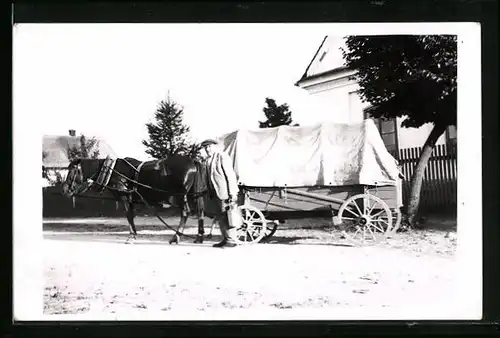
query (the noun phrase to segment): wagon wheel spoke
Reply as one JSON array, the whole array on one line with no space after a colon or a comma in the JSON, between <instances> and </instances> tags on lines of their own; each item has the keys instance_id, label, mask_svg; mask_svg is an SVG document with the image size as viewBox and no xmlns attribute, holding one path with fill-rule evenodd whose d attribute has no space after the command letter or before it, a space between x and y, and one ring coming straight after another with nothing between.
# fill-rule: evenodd
<instances>
[{"instance_id":1,"label":"wagon wheel spoke","mask_svg":"<svg viewBox=\"0 0 500 338\"><path fill-rule=\"evenodd\" d=\"M390 223L387 221L383 219L379 219L371 221L374 222L385 223L387 228L388 227L390 226Z\"/></svg>"},{"instance_id":2,"label":"wagon wheel spoke","mask_svg":"<svg viewBox=\"0 0 500 338\"><path fill-rule=\"evenodd\" d=\"M374 215L371 215L371 218L375 218L379 216L381 214L385 212L385 211L386 210L382 209Z\"/></svg>"},{"instance_id":3,"label":"wagon wheel spoke","mask_svg":"<svg viewBox=\"0 0 500 338\"><path fill-rule=\"evenodd\" d=\"M253 219L251 214L249 213L246 215L245 216L244 221L247 223L252 222Z\"/></svg>"},{"instance_id":4,"label":"wagon wheel spoke","mask_svg":"<svg viewBox=\"0 0 500 338\"><path fill-rule=\"evenodd\" d=\"M367 197L364 200L364 215L370 215L372 211L377 203L377 201Z\"/></svg>"},{"instance_id":5,"label":"wagon wheel spoke","mask_svg":"<svg viewBox=\"0 0 500 338\"><path fill-rule=\"evenodd\" d=\"M371 213L377 204L379 204L378 201L374 201L374 202L368 213L368 215L371 215ZM373 215L372 217L374 217Z\"/></svg>"},{"instance_id":6,"label":"wagon wheel spoke","mask_svg":"<svg viewBox=\"0 0 500 338\"><path fill-rule=\"evenodd\" d=\"M253 243L254 239L255 241L255 239L252 234L252 231L248 231L248 235Z\"/></svg>"},{"instance_id":7,"label":"wagon wheel spoke","mask_svg":"<svg viewBox=\"0 0 500 338\"><path fill-rule=\"evenodd\" d=\"M247 211L246 220L250 222L253 221L253 212L251 211Z\"/></svg>"},{"instance_id":8,"label":"wagon wheel spoke","mask_svg":"<svg viewBox=\"0 0 500 338\"><path fill-rule=\"evenodd\" d=\"M360 209L356 202L354 200L354 204L356 208L359 213L358 216L364 215L363 214Z\"/></svg>"},{"instance_id":9,"label":"wagon wheel spoke","mask_svg":"<svg viewBox=\"0 0 500 338\"><path fill-rule=\"evenodd\" d=\"M375 235L370 226L368 226L368 229L373 239L374 240L376 240L377 239Z\"/></svg>"},{"instance_id":10,"label":"wagon wheel spoke","mask_svg":"<svg viewBox=\"0 0 500 338\"><path fill-rule=\"evenodd\" d=\"M250 221L253 222L258 221L259 219L257 214L254 210L252 213L252 217Z\"/></svg>"},{"instance_id":11,"label":"wagon wheel spoke","mask_svg":"<svg viewBox=\"0 0 500 338\"><path fill-rule=\"evenodd\" d=\"M378 225L374 222L379 222L377 221L372 221L372 224L375 229L381 232L384 232L385 231L384 228L379 225Z\"/></svg>"},{"instance_id":12,"label":"wagon wheel spoke","mask_svg":"<svg viewBox=\"0 0 500 338\"><path fill-rule=\"evenodd\" d=\"M361 213L359 214L354 213L351 209L346 208L345 210L349 212L353 215L357 217L360 217L361 215ZM359 212L359 207L358 210Z\"/></svg>"},{"instance_id":13,"label":"wagon wheel spoke","mask_svg":"<svg viewBox=\"0 0 500 338\"><path fill-rule=\"evenodd\" d=\"M352 237L354 238L359 232L361 229L358 225L356 228L356 230Z\"/></svg>"},{"instance_id":14,"label":"wagon wheel spoke","mask_svg":"<svg viewBox=\"0 0 500 338\"><path fill-rule=\"evenodd\" d=\"M246 243L248 241L249 235L249 227L247 226L244 231L243 234L244 236L243 241Z\"/></svg>"}]
</instances>

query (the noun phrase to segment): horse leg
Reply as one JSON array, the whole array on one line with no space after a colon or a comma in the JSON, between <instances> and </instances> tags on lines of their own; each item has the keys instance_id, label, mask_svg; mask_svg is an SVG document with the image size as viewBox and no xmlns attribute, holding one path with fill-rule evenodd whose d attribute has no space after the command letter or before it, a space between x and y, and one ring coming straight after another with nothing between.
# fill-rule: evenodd
<instances>
[{"instance_id":1,"label":"horse leg","mask_svg":"<svg viewBox=\"0 0 500 338\"><path fill-rule=\"evenodd\" d=\"M184 206L183 205L182 212L182 213L179 225L177 229L177 231L169 242L171 244L175 243L178 244L180 240L179 232L181 232L184 228L186 224L188 217L187 211L186 211Z\"/></svg>"},{"instance_id":2,"label":"horse leg","mask_svg":"<svg viewBox=\"0 0 500 338\"><path fill-rule=\"evenodd\" d=\"M204 229L204 211L202 210L198 210L197 217L198 215L198 233L194 243L203 243Z\"/></svg>"},{"instance_id":3,"label":"horse leg","mask_svg":"<svg viewBox=\"0 0 500 338\"><path fill-rule=\"evenodd\" d=\"M217 222L216 218L214 218L212 222L212 223L211 227L210 232L207 236L207 238L211 239L212 237L212 233L214 229Z\"/></svg>"},{"instance_id":4,"label":"horse leg","mask_svg":"<svg viewBox=\"0 0 500 338\"><path fill-rule=\"evenodd\" d=\"M135 215L132 201L126 197L122 197L122 203L124 207L129 225L129 236L126 241L126 244L131 244L135 242L137 234L136 228L134 222Z\"/></svg>"},{"instance_id":5,"label":"horse leg","mask_svg":"<svg viewBox=\"0 0 500 338\"><path fill-rule=\"evenodd\" d=\"M183 210L185 210L187 214L188 215L189 215L191 211L190 210L189 204L187 199L187 195L184 195L183 198L183 207L184 205Z\"/></svg>"}]
</instances>

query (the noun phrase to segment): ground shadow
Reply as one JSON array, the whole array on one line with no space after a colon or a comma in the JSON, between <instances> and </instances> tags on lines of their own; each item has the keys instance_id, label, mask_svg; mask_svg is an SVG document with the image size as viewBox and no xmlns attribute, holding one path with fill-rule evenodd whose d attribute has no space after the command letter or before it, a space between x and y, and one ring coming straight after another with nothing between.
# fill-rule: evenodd
<instances>
[{"instance_id":1,"label":"ground shadow","mask_svg":"<svg viewBox=\"0 0 500 338\"><path fill-rule=\"evenodd\" d=\"M187 238L185 237L181 238L180 242L176 244L170 244L169 242L173 235L154 235L138 236L135 242L131 243L127 243L127 239L128 235L123 234L107 235L91 236L83 234L70 234L60 233L56 235L44 235L45 239L54 240L76 241L81 242L104 243L123 244L131 247L144 245L148 246L153 245L158 245L176 247L182 246L183 247L212 247L212 245L220 241L221 238L217 238L217 236L209 240L205 240L202 244L198 243L194 243L194 238Z\"/></svg>"},{"instance_id":2,"label":"ground shadow","mask_svg":"<svg viewBox=\"0 0 500 338\"><path fill-rule=\"evenodd\" d=\"M121 224L97 223L43 223L43 231L60 232L72 232L93 233L97 233L101 232L106 233L111 233L115 232L117 233L127 231L129 230L129 226L126 220ZM147 231L161 231L168 230L173 231L169 229L165 226L161 224L155 225L137 225L136 228L138 232L146 230ZM174 228L177 228L178 224L170 224L168 225Z\"/></svg>"},{"instance_id":3,"label":"ground shadow","mask_svg":"<svg viewBox=\"0 0 500 338\"><path fill-rule=\"evenodd\" d=\"M445 231L456 231L457 229L457 224L456 220L436 220L430 219L424 221L420 224L418 225L417 230L424 230Z\"/></svg>"},{"instance_id":4,"label":"ground shadow","mask_svg":"<svg viewBox=\"0 0 500 338\"><path fill-rule=\"evenodd\" d=\"M300 240L315 239L316 239L316 237L310 236L286 236L288 237L280 236L273 236L269 238L261 240L260 244L261 243L266 244L302 244L300 243L293 243Z\"/></svg>"},{"instance_id":5,"label":"ground shadow","mask_svg":"<svg viewBox=\"0 0 500 338\"><path fill-rule=\"evenodd\" d=\"M301 245L306 245L317 246L319 245L348 247L352 247L355 245L351 244L330 242L320 241L322 242L302 242L305 240L320 240L316 237L312 236L273 236L273 237L261 241L262 244L278 244Z\"/></svg>"}]
</instances>

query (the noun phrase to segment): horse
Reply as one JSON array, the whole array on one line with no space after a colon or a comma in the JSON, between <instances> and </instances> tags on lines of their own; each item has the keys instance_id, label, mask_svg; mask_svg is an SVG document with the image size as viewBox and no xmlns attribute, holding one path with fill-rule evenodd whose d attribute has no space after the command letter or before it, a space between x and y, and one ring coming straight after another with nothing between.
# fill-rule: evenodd
<instances>
[{"instance_id":1,"label":"horse","mask_svg":"<svg viewBox=\"0 0 500 338\"><path fill-rule=\"evenodd\" d=\"M157 207L165 203L181 209L181 218L176 233L168 243L179 243L181 231L185 227L190 211L189 201L195 206L198 223L198 231L194 243L203 243L204 231L204 197L207 192L207 172L203 163L188 156L178 155L161 159L143 162L131 157L118 158L109 173L104 182L95 182L107 167L106 159L95 159L81 158L72 160L68 166L68 174L62 185L62 194L68 198L83 193L87 190L102 191L109 190L115 200L123 205L129 225L129 235L125 243L133 243L137 237L136 227L134 221L135 216L134 205L141 201L147 205Z\"/></svg>"}]
</instances>

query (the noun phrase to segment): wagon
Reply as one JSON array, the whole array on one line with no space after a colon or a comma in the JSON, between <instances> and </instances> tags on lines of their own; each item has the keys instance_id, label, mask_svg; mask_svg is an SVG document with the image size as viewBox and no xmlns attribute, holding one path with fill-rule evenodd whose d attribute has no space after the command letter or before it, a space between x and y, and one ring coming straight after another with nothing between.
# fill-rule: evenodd
<instances>
[{"instance_id":1,"label":"wagon","mask_svg":"<svg viewBox=\"0 0 500 338\"><path fill-rule=\"evenodd\" d=\"M239 182L240 190L238 205L243 219L242 226L237 229L237 241L241 243L257 243L272 236L280 224L289 219L320 217L331 217L333 227L337 227L343 236L356 244L365 245L374 243L395 233L401 221L402 191L402 179L397 162L387 150L373 121L368 119L360 123L354 124L323 123L311 126L301 127L282 126L274 128L254 130L240 130L224 135L219 139L230 156Z\"/></svg>"}]
</instances>

